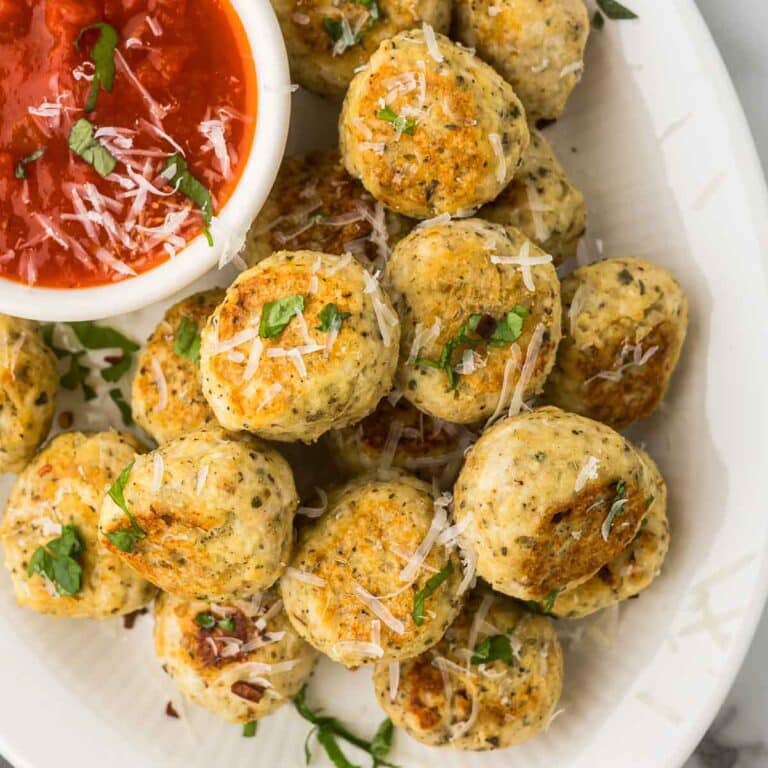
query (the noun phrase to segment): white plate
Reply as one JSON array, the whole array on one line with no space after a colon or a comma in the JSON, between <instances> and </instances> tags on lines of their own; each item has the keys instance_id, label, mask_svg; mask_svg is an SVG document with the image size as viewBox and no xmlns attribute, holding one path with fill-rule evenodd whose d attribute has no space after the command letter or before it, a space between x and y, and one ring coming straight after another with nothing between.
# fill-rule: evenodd
<instances>
[{"instance_id":1,"label":"white plate","mask_svg":"<svg viewBox=\"0 0 768 768\"><path fill-rule=\"evenodd\" d=\"M717 51L691 0L635 1L641 21L613 23L591 36L585 76L559 126L550 131L564 163L586 192L590 213L589 246L602 239L606 256L636 254L673 268L688 292L693 306L690 335L666 405L634 436L647 443L669 482L672 547L663 575L648 593L601 618L599 630L568 654L563 712L544 735L519 749L475 756L422 748L400 733L395 759L404 768L436 766L584 768L678 768L692 749L723 699L751 638L768 586L768 517L765 513L764 471L768 380L768 309L764 255L768 247L768 201L756 154L740 108ZM93 623L49 619L15 608L6 574L0 580L0 750L19 768L77 764L81 768L192 767L205 766L291 768L303 765L302 743L309 727L288 707L262 724L256 740L241 739L239 731L190 706L180 722L164 716L165 703L174 693L151 653L150 617L141 617L131 633L115 622ZM382 716L371 694L368 671L348 672L322 665L311 696L362 731L370 733ZM325 144L333 135L334 111L328 104L303 94L295 96L293 151ZM136 336L144 336L163 310L159 306L119 321Z\"/></svg>"}]
</instances>

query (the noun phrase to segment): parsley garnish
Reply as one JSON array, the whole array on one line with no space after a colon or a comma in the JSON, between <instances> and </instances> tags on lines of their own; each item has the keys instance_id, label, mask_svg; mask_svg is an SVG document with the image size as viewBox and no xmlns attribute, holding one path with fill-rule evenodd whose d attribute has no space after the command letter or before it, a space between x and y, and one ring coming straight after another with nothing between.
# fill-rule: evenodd
<instances>
[{"instance_id":1,"label":"parsley garnish","mask_svg":"<svg viewBox=\"0 0 768 768\"><path fill-rule=\"evenodd\" d=\"M201 338L195 323L191 321L188 317L182 316L179 326L176 332L173 350L175 354L193 362L198 362L200 358L200 352Z\"/></svg>"},{"instance_id":2,"label":"parsley garnish","mask_svg":"<svg viewBox=\"0 0 768 768\"><path fill-rule=\"evenodd\" d=\"M294 294L266 303L263 307L260 321L259 334L262 338L273 338L279 335L287 326L292 318L304 310L304 296Z\"/></svg>"},{"instance_id":3,"label":"parsley garnish","mask_svg":"<svg viewBox=\"0 0 768 768\"><path fill-rule=\"evenodd\" d=\"M351 313L339 311L336 303L327 303L317 316L320 321L320 325L316 327L316 330L326 332L338 331L345 320L351 317Z\"/></svg>"},{"instance_id":4,"label":"parsley garnish","mask_svg":"<svg viewBox=\"0 0 768 768\"><path fill-rule=\"evenodd\" d=\"M132 553L138 540L146 538L146 532L140 527L135 518L128 509L124 494L124 490L135 462L131 462L121 473L110 488L108 494L129 519L130 528L118 530L107 534L107 539L118 549L127 553Z\"/></svg>"},{"instance_id":5,"label":"parsley garnish","mask_svg":"<svg viewBox=\"0 0 768 768\"><path fill-rule=\"evenodd\" d=\"M94 136L95 131L92 123L85 118L81 118L71 128L68 143L71 150L94 168L99 175L106 178L115 168L118 162L114 157Z\"/></svg>"},{"instance_id":6,"label":"parsley garnish","mask_svg":"<svg viewBox=\"0 0 768 768\"><path fill-rule=\"evenodd\" d=\"M424 621L424 609L426 599L432 595L449 577L453 572L453 562L449 560L442 570L432 576L426 583L424 588L414 594L412 615L414 622L417 626L421 626Z\"/></svg>"},{"instance_id":7,"label":"parsley garnish","mask_svg":"<svg viewBox=\"0 0 768 768\"><path fill-rule=\"evenodd\" d=\"M368 19L364 26L356 33L352 32L351 28L346 18L336 19L329 17L323 18L323 28L330 38L334 43L340 40L345 35L344 24L345 20L348 28L348 38L347 47L351 47L360 43L363 37L376 23L382 16L377 0L355 0L356 4L364 6L368 9L369 15Z\"/></svg>"},{"instance_id":8,"label":"parsley garnish","mask_svg":"<svg viewBox=\"0 0 768 768\"><path fill-rule=\"evenodd\" d=\"M498 660L508 663L512 663L512 652L509 637L504 634L498 634L486 638L477 645L471 659L471 664L489 663Z\"/></svg>"},{"instance_id":9,"label":"parsley garnish","mask_svg":"<svg viewBox=\"0 0 768 768\"><path fill-rule=\"evenodd\" d=\"M212 629L216 626L216 621L214 617L211 613L207 612L199 612L195 617L195 622L201 627L207 630Z\"/></svg>"},{"instance_id":10,"label":"parsley garnish","mask_svg":"<svg viewBox=\"0 0 768 768\"><path fill-rule=\"evenodd\" d=\"M218 621L218 626L223 630L227 632L233 632L235 629L235 622L233 618L229 617L224 617Z\"/></svg>"},{"instance_id":11,"label":"parsley garnish","mask_svg":"<svg viewBox=\"0 0 768 768\"><path fill-rule=\"evenodd\" d=\"M545 596L543 604L533 600L524 601L530 611L543 615L553 615L552 612L559 590L557 589L553 589Z\"/></svg>"},{"instance_id":12,"label":"parsley garnish","mask_svg":"<svg viewBox=\"0 0 768 768\"><path fill-rule=\"evenodd\" d=\"M397 133L411 135L413 135L417 126L417 122L397 114L387 105L376 113L376 117L392 124Z\"/></svg>"},{"instance_id":13,"label":"parsley garnish","mask_svg":"<svg viewBox=\"0 0 768 768\"><path fill-rule=\"evenodd\" d=\"M593 13L591 24L594 29L599 30L603 29L605 22L604 16L602 14L598 9Z\"/></svg>"},{"instance_id":14,"label":"parsley garnish","mask_svg":"<svg viewBox=\"0 0 768 768\"><path fill-rule=\"evenodd\" d=\"M83 351L71 354L68 371L63 374L60 379L60 385L71 392L80 387L82 388L83 397L86 402L96 398L96 391L87 383L87 379L90 369L80 363L80 358L86 353Z\"/></svg>"},{"instance_id":15,"label":"parsley garnish","mask_svg":"<svg viewBox=\"0 0 768 768\"><path fill-rule=\"evenodd\" d=\"M37 548L30 559L27 569L28 576L39 574L54 584L58 595L67 596L72 596L80 592L82 568L73 556L83 553L84 544L75 526L67 525L63 527L60 535L43 546Z\"/></svg>"},{"instance_id":16,"label":"parsley garnish","mask_svg":"<svg viewBox=\"0 0 768 768\"><path fill-rule=\"evenodd\" d=\"M525 319L530 312L527 308L518 304L511 310L506 312L499 321L487 314L474 313L460 326L456 336L445 343L439 359L417 357L414 364L424 367L431 367L445 371L448 377L450 389L454 389L458 384L458 376L452 361L454 351L462 344L472 348L484 343L492 347L503 347L518 340L522 332Z\"/></svg>"},{"instance_id":17,"label":"parsley garnish","mask_svg":"<svg viewBox=\"0 0 768 768\"><path fill-rule=\"evenodd\" d=\"M323 18L323 25L324 29L333 42L337 41L342 37L343 31L343 26L341 20L328 17Z\"/></svg>"},{"instance_id":18,"label":"parsley garnish","mask_svg":"<svg viewBox=\"0 0 768 768\"><path fill-rule=\"evenodd\" d=\"M321 209L309 215L308 219L309 223L315 225L321 222L327 218L327 214Z\"/></svg>"},{"instance_id":19,"label":"parsley garnish","mask_svg":"<svg viewBox=\"0 0 768 768\"><path fill-rule=\"evenodd\" d=\"M85 112L92 112L95 108L101 86L106 92L111 92L114 84L115 70L114 56L119 40L119 35L115 28L105 22L101 22L84 27L77 36L74 45L80 51L80 41L84 34L91 30L99 29L99 36L91 51L91 58L95 67L95 71L90 92L85 107Z\"/></svg>"},{"instance_id":20,"label":"parsley garnish","mask_svg":"<svg viewBox=\"0 0 768 768\"><path fill-rule=\"evenodd\" d=\"M42 158L46 151L45 146L37 149L33 152L20 160L15 169L15 179L23 180L27 178L27 172L26 165Z\"/></svg>"},{"instance_id":21,"label":"parsley garnish","mask_svg":"<svg viewBox=\"0 0 768 768\"><path fill-rule=\"evenodd\" d=\"M213 239L209 229L213 216L213 209L212 200L209 190L196 178L190 173L186 162L180 154L176 153L168 158L164 171L161 175L168 180L170 184L197 205L202 214L204 225L204 233L211 247L213 245Z\"/></svg>"},{"instance_id":22,"label":"parsley garnish","mask_svg":"<svg viewBox=\"0 0 768 768\"><path fill-rule=\"evenodd\" d=\"M597 0L597 4L601 11L610 19L614 20L635 19L639 18L633 11L615 0Z\"/></svg>"},{"instance_id":23,"label":"parsley garnish","mask_svg":"<svg viewBox=\"0 0 768 768\"><path fill-rule=\"evenodd\" d=\"M655 495L651 494L646 499L645 503L646 509L650 508L650 507L653 503L655 499Z\"/></svg>"},{"instance_id":24,"label":"parsley garnish","mask_svg":"<svg viewBox=\"0 0 768 768\"><path fill-rule=\"evenodd\" d=\"M112 400L120 411L124 426L131 427L134 423L132 415L132 410L130 404L126 401L122 392L119 388L114 388L109 390L109 395Z\"/></svg>"},{"instance_id":25,"label":"parsley garnish","mask_svg":"<svg viewBox=\"0 0 768 768\"><path fill-rule=\"evenodd\" d=\"M254 720L243 724L242 732L242 736L246 738L252 738L256 736L258 725L258 721Z\"/></svg>"},{"instance_id":26,"label":"parsley garnish","mask_svg":"<svg viewBox=\"0 0 768 768\"><path fill-rule=\"evenodd\" d=\"M353 734L339 721L332 717L323 715L313 710L306 702L306 694L307 686L305 685L292 701L299 715L314 726L310 731L305 742L305 756L307 764L311 761L311 751L309 745L311 738L316 735L318 741L336 768L358 768L346 758L336 739L341 738L359 749L368 753L373 759L373 767L398 768L385 760L391 748L393 729L391 721L385 720L379 727L372 741L366 740Z\"/></svg>"},{"instance_id":27,"label":"parsley garnish","mask_svg":"<svg viewBox=\"0 0 768 768\"><path fill-rule=\"evenodd\" d=\"M139 350L139 345L116 330L108 326L101 326L89 321L67 323L74 332L79 342L88 350L120 349L123 353L120 359L101 371L102 378L111 383L116 382L130 369L133 353Z\"/></svg>"},{"instance_id":28,"label":"parsley garnish","mask_svg":"<svg viewBox=\"0 0 768 768\"><path fill-rule=\"evenodd\" d=\"M610 509L601 527L601 532L603 539L607 541L609 535L613 524L614 519L622 510L629 500L625 494L626 488L626 483L622 480L618 480L615 486L615 496Z\"/></svg>"}]
</instances>

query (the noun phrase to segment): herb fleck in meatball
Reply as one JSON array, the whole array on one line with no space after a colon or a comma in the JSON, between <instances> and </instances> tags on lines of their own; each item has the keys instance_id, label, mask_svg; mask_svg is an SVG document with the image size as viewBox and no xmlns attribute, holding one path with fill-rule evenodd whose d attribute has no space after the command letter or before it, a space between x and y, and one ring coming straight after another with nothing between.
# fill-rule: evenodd
<instances>
[{"instance_id":1,"label":"herb fleck in meatball","mask_svg":"<svg viewBox=\"0 0 768 768\"><path fill-rule=\"evenodd\" d=\"M427 218L445 213L454 214L473 209L495 198L513 178L530 138L523 108L511 87L492 69L467 50L428 29L403 33L383 42L364 71L355 76L345 99L340 122L340 147L345 166L352 175L360 179L369 192L391 210L416 218Z\"/></svg>"}]
</instances>

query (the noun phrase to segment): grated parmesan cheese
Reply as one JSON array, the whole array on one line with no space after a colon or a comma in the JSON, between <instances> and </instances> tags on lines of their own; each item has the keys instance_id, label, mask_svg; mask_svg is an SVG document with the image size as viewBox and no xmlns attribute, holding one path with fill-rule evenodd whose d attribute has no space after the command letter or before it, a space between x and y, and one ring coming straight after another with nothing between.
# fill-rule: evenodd
<instances>
[{"instance_id":1,"label":"grated parmesan cheese","mask_svg":"<svg viewBox=\"0 0 768 768\"><path fill-rule=\"evenodd\" d=\"M164 463L162 455L158 452L153 453L153 475L150 489L153 493L157 493L161 489L164 472Z\"/></svg>"},{"instance_id":2,"label":"grated parmesan cheese","mask_svg":"<svg viewBox=\"0 0 768 768\"><path fill-rule=\"evenodd\" d=\"M151 368L153 376L158 392L158 402L153 410L157 411L161 411L166 408L168 401L168 388L165 376L161 366L157 358L152 358L151 363Z\"/></svg>"},{"instance_id":3,"label":"grated parmesan cheese","mask_svg":"<svg viewBox=\"0 0 768 768\"><path fill-rule=\"evenodd\" d=\"M536 328L527 347L525 360L510 403L508 411L508 416L513 416L520 412L523 405L523 397L534 372L546 328L542 323L539 323Z\"/></svg>"},{"instance_id":4,"label":"grated parmesan cheese","mask_svg":"<svg viewBox=\"0 0 768 768\"><path fill-rule=\"evenodd\" d=\"M315 575L289 566L285 571L284 576L313 586L322 587L326 586L327 582L324 578Z\"/></svg>"},{"instance_id":5,"label":"grated parmesan cheese","mask_svg":"<svg viewBox=\"0 0 768 768\"><path fill-rule=\"evenodd\" d=\"M435 62L440 63L444 61L444 57L439 48L434 30L431 25L423 21L422 28L427 50L430 56Z\"/></svg>"},{"instance_id":6,"label":"grated parmesan cheese","mask_svg":"<svg viewBox=\"0 0 768 768\"><path fill-rule=\"evenodd\" d=\"M403 622L393 616L393 615L380 600L368 592L359 584L353 582L353 594L392 631L400 636L405 633L405 627Z\"/></svg>"},{"instance_id":7,"label":"grated parmesan cheese","mask_svg":"<svg viewBox=\"0 0 768 768\"><path fill-rule=\"evenodd\" d=\"M506 180L507 170L507 164L501 138L498 133L493 132L488 134L488 138L491 144L492 148L497 160L496 173L496 179L501 185Z\"/></svg>"},{"instance_id":8,"label":"grated parmesan cheese","mask_svg":"<svg viewBox=\"0 0 768 768\"><path fill-rule=\"evenodd\" d=\"M585 487L588 481L597 479L598 475L598 469L600 462L595 456L589 456L586 462L580 471L575 482L574 490L578 493Z\"/></svg>"}]
</instances>

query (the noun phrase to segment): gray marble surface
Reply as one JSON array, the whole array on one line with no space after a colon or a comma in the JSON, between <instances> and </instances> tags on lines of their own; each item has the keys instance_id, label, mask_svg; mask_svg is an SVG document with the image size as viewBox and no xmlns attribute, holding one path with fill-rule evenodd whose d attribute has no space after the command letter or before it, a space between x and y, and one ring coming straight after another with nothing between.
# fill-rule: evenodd
<instances>
[{"instance_id":1,"label":"gray marble surface","mask_svg":"<svg viewBox=\"0 0 768 768\"><path fill-rule=\"evenodd\" d=\"M763 617L746 660L722 709L699 746L682 768L768 768L768 611ZM758 147L764 171L768 173L768 59L768 0L696 0L720 49L738 91ZM663 0L635 0L636 10L643 12L643 6L651 10L652 4ZM0 768L12 768L1 757Z\"/></svg>"}]
</instances>

